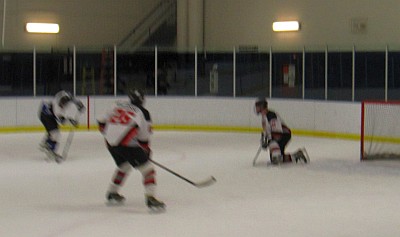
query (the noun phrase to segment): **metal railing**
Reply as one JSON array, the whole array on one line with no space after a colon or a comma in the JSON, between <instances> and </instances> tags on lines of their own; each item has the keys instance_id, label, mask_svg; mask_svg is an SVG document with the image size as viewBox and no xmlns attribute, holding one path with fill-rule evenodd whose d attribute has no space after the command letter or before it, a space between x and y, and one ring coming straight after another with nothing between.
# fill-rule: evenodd
<instances>
[{"instance_id":1,"label":"metal railing","mask_svg":"<svg viewBox=\"0 0 400 237\"><path fill-rule=\"evenodd\" d=\"M73 47L63 52L42 53L35 50L23 53L0 53L0 96L23 96L52 95L61 89L69 90L77 95L115 95L124 94L127 88L140 87L146 90L148 95L161 96L209 96L232 97L249 97L264 96L272 98L288 98L322 100L360 101L365 99L382 100L400 100L400 50L390 50L391 46L384 46L381 51L365 51L357 50L357 46L351 46L344 50L331 50L327 47L316 50L307 50L308 47L302 47L292 51L275 51L273 47L248 52L233 48L229 51L199 51L195 48L184 52L171 51L158 47L147 50L138 50L132 53L119 51L116 45L110 51L113 56L111 66L112 72L106 80L101 80L101 71L104 67L102 60L104 49L87 51ZM100 86L105 90L99 90Z\"/></svg>"}]
</instances>

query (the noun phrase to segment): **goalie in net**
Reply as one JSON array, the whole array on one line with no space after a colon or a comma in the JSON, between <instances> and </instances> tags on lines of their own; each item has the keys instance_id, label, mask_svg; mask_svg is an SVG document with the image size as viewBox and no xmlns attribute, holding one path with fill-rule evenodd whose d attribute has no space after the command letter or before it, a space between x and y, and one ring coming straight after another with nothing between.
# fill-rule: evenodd
<instances>
[{"instance_id":1,"label":"goalie in net","mask_svg":"<svg viewBox=\"0 0 400 237\"><path fill-rule=\"evenodd\" d=\"M262 148L266 150L269 149L271 165L272 164L276 165L282 163L290 163L294 161L296 162L309 163L309 158L305 148L298 149L295 153L285 153L285 149L287 145L291 139L291 131L287 125L283 121L278 114L268 108L268 103L266 98L262 97L257 99L255 103L255 111L257 115L261 115L261 119L263 131L261 137L261 144Z\"/></svg>"}]
</instances>

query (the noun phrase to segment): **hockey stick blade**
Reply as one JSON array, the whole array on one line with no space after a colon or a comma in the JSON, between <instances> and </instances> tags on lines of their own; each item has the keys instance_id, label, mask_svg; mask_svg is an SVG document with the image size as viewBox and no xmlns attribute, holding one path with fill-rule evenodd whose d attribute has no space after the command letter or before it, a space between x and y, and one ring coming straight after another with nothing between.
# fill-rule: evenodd
<instances>
[{"instance_id":1,"label":"hockey stick blade","mask_svg":"<svg viewBox=\"0 0 400 237\"><path fill-rule=\"evenodd\" d=\"M72 140L74 136L74 129L71 129L68 136L67 140L62 153L62 157L65 161L66 160L69 150L70 147L72 143Z\"/></svg>"},{"instance_id":2,"label":"hockey stick blade","mask_svg":"<svg viewBox=\"0 0 400 237\"><path fill-rule=\"evenodd\" d=\"M207 179L200 182L193 182L193 185L199 188L206 187L211 185L215 183L216 182L216 178L212 176Z\"/></svg>"},{"instance_id":3,"label":"hockey stick blade","mask_svg":"<svg viewBox=\"0 0 400 237\"><path fill-rule=\"evenodd\" d=\"M161 164L151 159L149 159L149 161L161 168L172 174L181 179L191 184L196 187L200 188L208 186L216 182L216 179L212 176L205 180L200 182L196 182L192 181L185 177L168 168Z\"/></svg>"}]
</instances>

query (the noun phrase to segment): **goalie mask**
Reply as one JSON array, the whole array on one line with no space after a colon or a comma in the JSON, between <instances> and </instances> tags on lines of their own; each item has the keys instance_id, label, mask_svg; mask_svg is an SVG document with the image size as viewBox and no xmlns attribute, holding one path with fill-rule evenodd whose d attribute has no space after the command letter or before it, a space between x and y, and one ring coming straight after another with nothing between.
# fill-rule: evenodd
<instances>
[{"instance_id":1,"label":"goalie mask","mask_svg":"<svg viewBox=\"0 0 400 237\"><path fill-rule=\"evenodd\" d=\"M268 103L265 97L261 97L256 100L254 109L256 114L258 115L259 114L263 111L261 110L268 109Z\"/></svg>"},{"instance_id":2,"label":"goalie mask","mask_svg":"<svg viewBox=\"0 0 400 237\"><path fill-rule=\"evenodd\" d=\"M130 100L132 104L137 105L143 105L144 101L144 92L142 90L138 89L131 89L128 94Z\"/></svg>"}]
</instances>

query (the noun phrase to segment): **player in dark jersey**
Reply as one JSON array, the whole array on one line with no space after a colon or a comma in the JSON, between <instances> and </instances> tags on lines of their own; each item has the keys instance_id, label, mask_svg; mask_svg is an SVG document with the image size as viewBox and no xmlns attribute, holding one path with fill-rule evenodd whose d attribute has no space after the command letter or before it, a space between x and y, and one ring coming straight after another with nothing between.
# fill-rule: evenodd
<instances>
[{"instance_id":1,"label":"player in dark jersey","mask_svg":"<svg viewBox=\"0 0 400 237\"><path fill-rule=\"evenodd\" d=\"M288 143L291 139L291 131L285 123L278 114L268 108L268 102L263 96L262 98L258 98L255 104L255 112L259 115L261 115L262 129L263 127L262 138L262 144L261 144L264 149L269 149L270 155L270 159L272 164L277 164L291 162L295 161L296 163L300 161L300 162L309 163L309 157L304 147L300 149L293 154L285 153L285 149Z\"/></svg>"}]
</instances>

